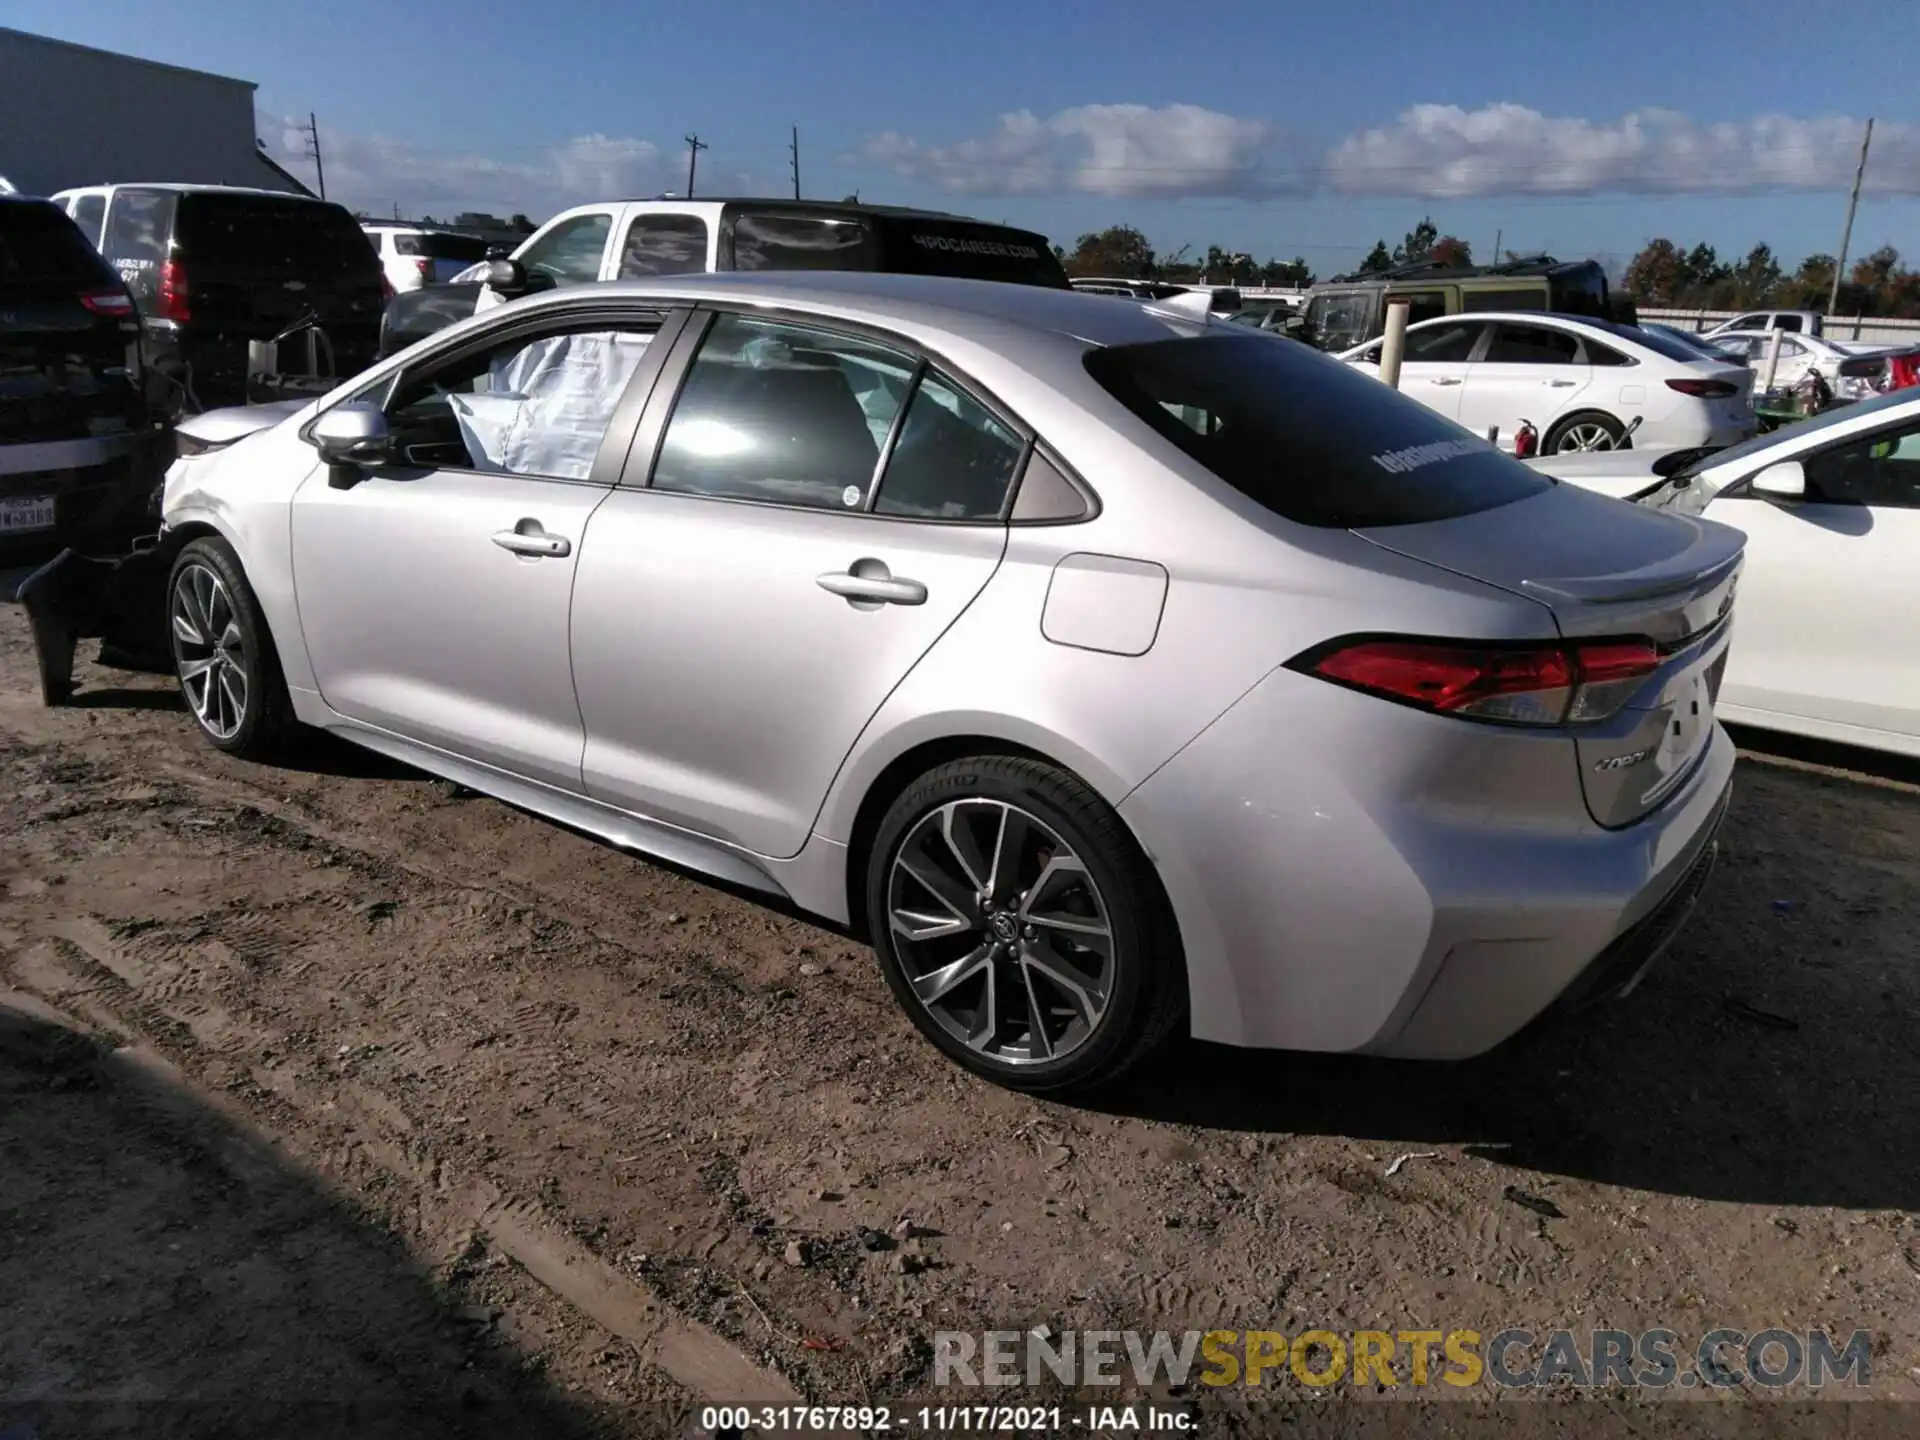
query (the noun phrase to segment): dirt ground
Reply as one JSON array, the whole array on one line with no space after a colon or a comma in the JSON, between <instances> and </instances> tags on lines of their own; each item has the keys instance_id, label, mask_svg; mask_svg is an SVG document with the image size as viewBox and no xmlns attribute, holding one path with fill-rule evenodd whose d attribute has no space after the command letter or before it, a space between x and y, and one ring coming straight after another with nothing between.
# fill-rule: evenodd
<instances>
[{"instance_id":1,"label":"dirt ground","mask_svg":"<svg viewBox=\"0 0 1920 1440\"><path fill-rule=\"evenodd\" d=\"M148 1401L140 1434L200 1434L271 1399L411 1434L666 1434L703 1398L866 1402L921 1393L934 1331L1033 1328L1673 1328L1690 1342L1716 1326L1874 1332L1874 1396L1920 1400L1920 790L1774 761L1743 760L1719 872L1693 925L1632 999L1453 1068L1250 1053L1185 1043L1097 1105L1032 1101L968 1079L915 1037L864 951L845 938L322 739L292 768L241 765L198 743L170 681L86 665L71 708L40 709L23 615L0 615L0 1397L48 1438ZM1678 1434L1701 1410L1677 1400L1645 1408L1633 1433Z\"/></svg>"}]
</instances>

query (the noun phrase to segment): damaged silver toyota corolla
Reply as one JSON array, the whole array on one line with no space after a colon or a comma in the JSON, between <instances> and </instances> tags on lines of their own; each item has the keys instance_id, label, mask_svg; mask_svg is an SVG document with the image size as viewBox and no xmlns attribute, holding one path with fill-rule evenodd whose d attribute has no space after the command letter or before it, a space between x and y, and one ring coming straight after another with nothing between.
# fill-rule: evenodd
<instances>
[{"instance_id":1,"label":"damaged silver toyota corolla","mask_svg":"<svg viewBox=\"0 0 1920 1440\"><path fill-rule=\"evenodd\" d=\"M177 461L168 481L158 611L195 724L222 751L263 756L297 724L317 727L637 852L662 857L865 931L902 1006L933 1045L995 1082L1044 1091L1117 1076L1174 1028L1233 1044L1445 1058L1485 1051L1568 995L1625 993L1675 934L1705 882L1735 758L1714 712L1743 550L1739 532L1558 486L1424 408L1304 345L1132 300L927 277L828 273L694 277L580 287L513 303L455 326L251 437Z\"/></svg>"}]
</instances>

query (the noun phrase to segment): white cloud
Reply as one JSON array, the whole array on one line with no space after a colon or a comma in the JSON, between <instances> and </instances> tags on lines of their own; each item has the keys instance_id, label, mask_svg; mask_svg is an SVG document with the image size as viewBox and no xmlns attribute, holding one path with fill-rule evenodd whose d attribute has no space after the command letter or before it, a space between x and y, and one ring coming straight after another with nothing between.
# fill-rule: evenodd
<instances>
[{"instance_id":1,"label":"white cloud","mask_svg":"<svg viewBox=\"0 0 1920 1440\"><path fill-rule=\"evenodd\" d=\"M1344 194L1449 198L1507 195L1571 196L1610 193L1652 195L1832 191L1850 184L1864 122L1850 118L1765 115L1738 122L1705 124L1668 109L1644 109L1607 121L1552 116L1515 104L1497 104L1470 111L1442 105L1415 105L1391 122L1317 148L1273 122L1189 106L1091 105L1040 117L1026 110L1003 116L987 136L941 147L890 131L869 139L858 157L960 194L1078 194L1144 198L1250 198L1328 191ZM1877 126L1866 188L1886 193L1920 194L1920 127L1895 123Z\"/></svg>"},{"instance_id":2,"label":"white cloud","mask_svg":"<svg viewBox=\"0 0 1920 1440\"><path fill-rule=\"evenodd\" d=\"M858 158L881 162L901 174L922 178L954 193L1012 195L1072 192L1109 197L1178 198L1201 195L1271 195L1297 192L1305 184L1298 141L1274 122L1236 117L1192 105L1111 104L1074 107L1043 119L1026 110L1002 115L990 135L945 146L927 146L891 131L869 139Z\"/></svg>"},{"instance_id":3,"label":"white cloud","mask_svg":"<svg viewBox=\"0 0 1920 1440\"><path fill-rule=\"evenodd\" d=\"M434 212L442 218L457 212L524 213L539 219L567 206L592 200L649 195L684 187L684 164L663 155L656 143L641 139L589 134L503 158L480 153L443 151L385 137L323 130L322 139L328 196L354 208L386 214L397 204L408 217ZM301 179L313 184L313 166L305 158L305 129L289 119L264 129L270 156ZM702 177L721 178L703 164ZM729 188L742 177L728 176Z\"/></svg>"}]
</instances>

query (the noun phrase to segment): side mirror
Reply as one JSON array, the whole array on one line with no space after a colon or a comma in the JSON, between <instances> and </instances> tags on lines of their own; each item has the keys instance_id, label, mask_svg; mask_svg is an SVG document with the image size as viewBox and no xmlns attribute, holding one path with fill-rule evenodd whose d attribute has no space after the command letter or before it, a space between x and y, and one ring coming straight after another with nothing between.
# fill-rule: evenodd
<instances>
[{"instance_id":1,"label":"side mirror","mask_svg":"<svg viewBox=\"0 0 1920 1440\"><path fill-rule=\"evenodd\" d=\"M379 407L362 401L335 406L316 419L309 432L309 438L323 460L332 465L368 466L384 464L390 456L391 436L386 417Z\"/></svg>"},{"instance_id":2,"label":"side mirror","mask_svg":"<svg viewBox=\"0 0 1920 1440\"><path fill-rule=\"evenodd\" d=\"M488 261L484 283L497 294L506 299L516 298L539 291L553 288L554 282L551 276L540 272L529 272L519 261L508 258L499 258Z\"/></svg>"},{"instance_id":3,"label":"side mirror","mask_svg":"<svg viewBox=\"0 0 1920 1440\"><path fill-rule=\"evenodd\" d=\"M1803 465L1798 461L1789 460L1775 463L1755 475L1750 482L1750 487L1755 494L1779 499L1794 500L1804 499L1806 491L1806 479Z\"/></svg>"}]
</instances>

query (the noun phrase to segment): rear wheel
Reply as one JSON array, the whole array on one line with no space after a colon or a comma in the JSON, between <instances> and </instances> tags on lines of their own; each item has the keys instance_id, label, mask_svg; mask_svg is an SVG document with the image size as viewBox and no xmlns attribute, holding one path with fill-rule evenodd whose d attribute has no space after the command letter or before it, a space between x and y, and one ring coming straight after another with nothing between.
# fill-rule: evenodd
<instances>
[{"instance_id":1,"label":"rear wheel","mask_svg":"<svg viewBox=\"0 0 1920 1440\"><path fill-rule=\"evenodd\" d=\"M1555 454L1609 451L1620 448L1626 437L1626 426L1611 415L1595 411L1585 411L1563 418L1550 429L1543 445L1544 453Z\"/></svg>"},{"instance_id":2,"label":"rear wheel","mask_svg":"<svg viewBox=\"0 0 1920 1440\"><path fill-rule=\"evenodd\" d=\"M188 543L175 560L168 587L168 616L175 670L189 710L204 737L220 750L247 759L266 759L280 749L294 725L291 702L268 628L236 555L223 539L208 537Z\"/></svg>"},{"instance_id":3,"label":"rear wheel","mask_svg":"<svg viewBox=\"0 0 1920 1440\"><path fill-rule=\"evenodd\" d=\"M880 826L867 868L869 930L887 980L914 1023L941 1050L975 1073L1013 1089L1044 1091L1089 1087L1116 1078L1164 1039L1184 1010L1184 978L1177 933L1152 868L1113 809L1073 775L1038 761L986 756L950 762L927 774L894 802Z\"/></svg>"}]
</instances>

